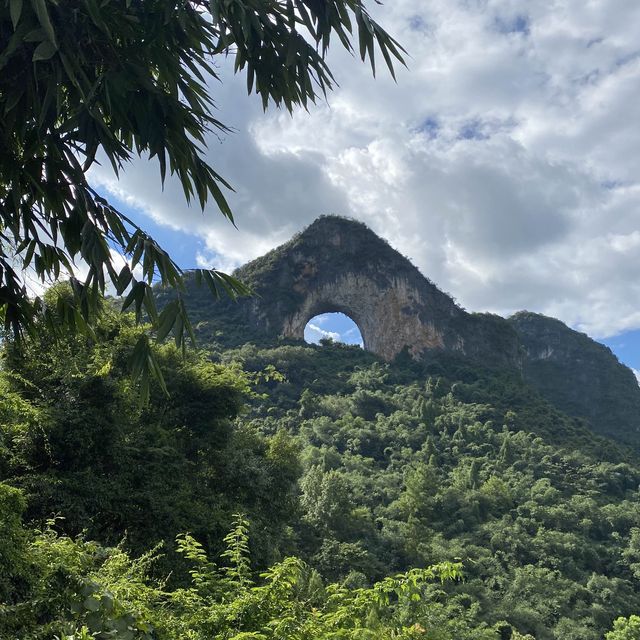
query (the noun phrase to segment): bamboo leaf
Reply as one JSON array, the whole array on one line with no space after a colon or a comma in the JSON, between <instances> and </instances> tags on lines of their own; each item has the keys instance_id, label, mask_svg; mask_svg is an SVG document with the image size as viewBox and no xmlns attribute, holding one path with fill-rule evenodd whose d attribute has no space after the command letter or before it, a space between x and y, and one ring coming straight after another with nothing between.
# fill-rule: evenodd
<instances>
[{"instance_id":1,"label":"bamboo leaf","mask_svg":"<svg viewBox=\"0 0 640 640\"><path fill-rule=\"evenodd\" d=\"M174 300L166 305L160 314L157 324L156 339L160 342L164 340L170 333L176 321L179 310L177 300Z\"/></svg>"},{"instance_id":2,"label":"bamboo leaf","mask_svg":"<svg viewBox=\"0 0 640 640\"><path fill-rule=\"evenodd\" d=\"M15 31L21 16L23 5L23 0L10 0L10 13L11 21Z\"/></svg>"},{"instance_id":3,"label":"bamboo leaf","mask_svg":"<svg viewBox=\"0 0 640 640\"><path fill-rule=\"evenodd\" d=\"M36 48L33 55L32 60L34 62L48 60L56 53L57 47L50 41L42 41Z\"/></svg>"},{"instance_id":4,"label":"bamboo leaf","mask_svg":"<svg viewBox=\"0 0 640 640\"><path fill-rule=\"evenodd\" d=\"M46 34L50 42L57 48L55 33L49 15L47 7L47 0L32 0L32 4L37 16L39 22Z\"/></svg>"}]
</instances>

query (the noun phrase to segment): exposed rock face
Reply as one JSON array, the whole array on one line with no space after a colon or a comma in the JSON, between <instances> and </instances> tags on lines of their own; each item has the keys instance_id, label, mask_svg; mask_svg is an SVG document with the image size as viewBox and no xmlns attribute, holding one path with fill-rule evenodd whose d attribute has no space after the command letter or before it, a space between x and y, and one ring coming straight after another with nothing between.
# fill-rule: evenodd
<instances>
[{"instance_id":1,"label":"exposed rock face","mask_svg":"<svg viewBox=\"0 0 640 640\"><path fill-rule=\"evenodd\" d=\"M640 388L633 372L621 364L607 347L590 339L587 335L574 331L558 320L530 312L520 312L508 319L519 334L525 353L523 372L525 379L538 389L548 400L570 415L587 419L596 431L636 446L640 438Z\"/></svg>"},{"instance_id":2,"label":"exposed rock face","mask_svg":"<svg viewBox=\"0 0 640 640\"><path fill-rule=\"evenodd\" d=\"M340 311L350 316L360 328L365 348L388 360L393 359L406 345L414 356L428 349L444 348L443 333L431 322L421 322L417 308L425 303L418 291L410 287L406 280L393 278L387 288L382 289L365 273L348 273L334 281L324 283L316 288L307 289L307 284L299 284L296 289L305 296L296 312L283 319L282 335L294 338L303 338L306 324L314 316L325 312Z\"/></svg>"},{"instance_id":3,"label":"exposed rock face","mask_svg":"<svg viewBox=\"0 0 640 640\"><path fill-rule=\"evenodd\" d=\"M361 223L333 216L327 216L319 219L289 242L242 268L237 275L250 283L261 297L252 300L247 309L247 318L254 327L271 334L302 339L307 322L316 315L328 312L342 312L352 318L361 331L365 348L387 360L394 359L405 347L415 359L428 352L445 350L487 363L519 368L520 354L517 335L504 319L486 314L468 314L422 275L411 263Z\"/></svg>"}]
</instances>

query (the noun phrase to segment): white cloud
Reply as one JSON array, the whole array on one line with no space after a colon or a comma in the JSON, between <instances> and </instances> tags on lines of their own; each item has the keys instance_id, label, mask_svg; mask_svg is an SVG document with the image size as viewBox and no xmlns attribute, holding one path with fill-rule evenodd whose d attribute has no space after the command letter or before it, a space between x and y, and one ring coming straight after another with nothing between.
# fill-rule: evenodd
<instances>
[{"instance_id":1,"label":"white cloud","mask_svg":"<svg viewBox=\"0 0 640 640\"><path fill-rule=\"evenodd\" d=\"M156 165L142 160L131 165L117 184L103 168L94 171L94 180L160 222L202 237L206 247L197 262L229 268L266 252L323 213L339 213L360 218L411 259L428 276L470 309L509 313L524 307L553 315L593 335L604 336L640 326L640 279L636 276L640 257L640 138L636 106L640 101L640 4L627 0L543 0L528 4L513 0L432 0L428 3L398 0L380 7L370 3L380 21L409 49L409 71L400 70L396 85L381 68L375 81L368 68L335 47L329 60L342 86L325 102L293 116L273 110L263 115L258 99L244 96L244 79L231 77L227 64L221 71L226 80L211 87L221 109L218 117L239 130L222 142L212 139L207 157L237 189L230 197L239 231L227 223L212 209L204 214L185 206L181 191L171 180L161 192Z\"/></svg>"},{"instance_id":2,"label":"white cloud","mask_svg":"<svg viewBox=\"0 0 640 640\"><path fill-rule=\"evenodd\" d=\"M638 381L638 382L640 386L640 371L636 369L632 369L632 370Z\"/></svg>"},{"instance_id":3,"label":"white cloud","mask_svg":"<svg viewBox=\"0 0 640 640\"><path fill-rule=\"evenodd\" d=\"M305 328L305 339L310 342L316 342L323 338L327 338L336 341L341 341L341 334L337 332L324 330L316 324L309 322Z\"/></svg>"}]
</instances>

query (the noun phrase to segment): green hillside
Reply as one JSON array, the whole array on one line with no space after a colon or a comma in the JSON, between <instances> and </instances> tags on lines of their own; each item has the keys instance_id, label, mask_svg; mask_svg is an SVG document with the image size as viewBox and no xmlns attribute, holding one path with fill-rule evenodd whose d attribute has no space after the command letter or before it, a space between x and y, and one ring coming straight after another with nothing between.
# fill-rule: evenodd
<instances>
[{"instance_id":1,"label":"green hillside","mask_svg":"<svg viewBox=\"0 0 640 640\"><path fill-rule=\"evenodd\" d=\"M631 450L593 433L585 422L562 413L513 372L487 369L444 355L421 363L404 356L389 364L360 349L339 344L267 343L222 347L219 341L184 357L170 344L156 350L171 396L154 387L149 405L144 407L125 367L141 329L106 309L95 339L54 340L45 327L21 346L5 342L0 394L0 638L372 638L589 640L631 638L640 608L640 466Z\"/></svg>"},{"instance_id":2,"label":"green hillside","mask_svg":"<svg viewBox=\"0 0 640 640\"><path fill-rule=\"evenodd\" d=\"M524 377L554 404L571 415L585 418L596 431L636 447L640 441L640 390L634 373L627 367L621 365L608 347L596 342L583 333L574 331L558 320L529 312L519 312L508 319L518 332L528 356L524 362Z\"/></svg>"}]
</instances>

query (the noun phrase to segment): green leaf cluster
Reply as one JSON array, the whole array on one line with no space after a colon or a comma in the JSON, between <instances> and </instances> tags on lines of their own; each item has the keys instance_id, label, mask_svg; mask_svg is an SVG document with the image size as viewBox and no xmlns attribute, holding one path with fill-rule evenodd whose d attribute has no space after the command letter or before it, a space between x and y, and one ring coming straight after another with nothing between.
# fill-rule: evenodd
<instances>
[{"instance_id":1,"label":"green leaf cluster","mask_svg":"<svg viewBox=\"0 0 640 640\"><path fill-rule=\"evenodd\" d=\"M189 531L207 543L207 552L219 553L224 532L240 509L249 516L263 532L253 547L256 561L264 567L276 557L280 541L288 535L284 527L295 514L294 502L299 466L296 449L287 435L265 436L232 424L252 395L253 377L237 366L213 362L203 353L189 350L185 356L172 344L152 347L155 358L172 393L167 397L157 380L149 386L150 403L140 406L138 386L128 376L128 363L144 331L132 317L105 309L91 339L75 335L62 340L42 329L36 338L5 344L3 369L0 373L0 419L0 479L22 488L28 500L27 519L40 528L51 516L62 515L58 528L71 535L85 533L105 544L116 545L125 537L127 548L142 554L152 545L163 541L166 549L159 566L178 582L186 576L186 567L177 554L174 541L179 531ZM278 505L272 505L273 495L281 496Z\"/></svg>"},{"instance_id":2,"label":"green leaf cluster","mask_svg":"<svg viewBox=\"0 0 640 640\"><path fill-rule=\"evenodd\" d=\"M463 608L449 609L440 602L437 584L463 579L459 563L443 563L386 578L370 587L354 589L340 583L325 584L314 570L297 558L290 557L274 565L260 575L257 582L239 578L237 556L239 539L247 543L245 520L239 516L228 538L227 557L231 563L219 569L208 560L201 546L189 535L180 536L179 550L193 565L190 584L174 590L150 577L149 570L158 555L156 549L135 560L121 548L106 548L80 538L71 538L57 534L51 526L23 542L24 552L30 557L33 567L26 593L11 604L1 604L0 633L7 636L18 631L25 640L56 637L66 640L114 637L131 640L207 639L211 638L280 640L293 639L359 640L364 638L441 640L453 637L463 640L497 640L496 631L482 624L475 624ZM11 516L14 529L20 530L19 511L0 502L3 517ZM240 556L248 561L246 548Z\"/></svg>"}]
</instances>

